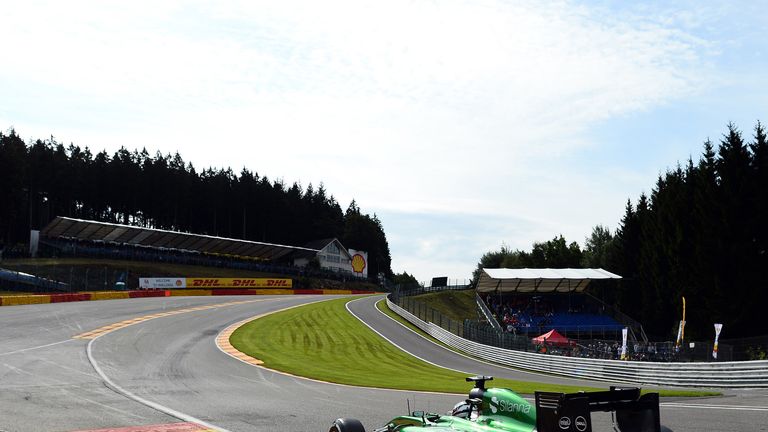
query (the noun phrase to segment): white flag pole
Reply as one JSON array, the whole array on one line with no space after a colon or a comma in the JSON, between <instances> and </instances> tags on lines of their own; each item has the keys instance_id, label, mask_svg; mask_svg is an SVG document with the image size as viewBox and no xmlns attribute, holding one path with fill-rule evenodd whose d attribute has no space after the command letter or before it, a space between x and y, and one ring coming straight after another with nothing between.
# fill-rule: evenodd
<instances>
[{"instance_id":1,"label":"white flag pole","mask_svg":"<svg viewBox=\"0 0 768 432\"><path fill-rule=\"evenodd\" d=\"M620 358L623 360L627 360L627 343L628 329L623 327L622 332L622 343L621 354Z\"/></svg>"}]
</instances>

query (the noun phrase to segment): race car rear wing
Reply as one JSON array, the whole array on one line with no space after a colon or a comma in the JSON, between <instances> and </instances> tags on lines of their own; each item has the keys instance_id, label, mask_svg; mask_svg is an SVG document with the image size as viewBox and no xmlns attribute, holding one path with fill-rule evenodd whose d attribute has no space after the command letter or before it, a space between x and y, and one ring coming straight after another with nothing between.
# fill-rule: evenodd
<instances>
[{"instance_id":1,"label":"race car rear wing","mask_svg":"<svg viewBox=\"0 0 768 432\"><path fill-rule=\"evenodd\" d=\"M538 432L592 432L591 412L602 411L614 413L614 426L617 431L624 432L661 432L658 393L649 393L641 396L639 388L631 388L611 387L610 391L569 393L535 392L535 400Z\"/></svg>"}]
</instances>

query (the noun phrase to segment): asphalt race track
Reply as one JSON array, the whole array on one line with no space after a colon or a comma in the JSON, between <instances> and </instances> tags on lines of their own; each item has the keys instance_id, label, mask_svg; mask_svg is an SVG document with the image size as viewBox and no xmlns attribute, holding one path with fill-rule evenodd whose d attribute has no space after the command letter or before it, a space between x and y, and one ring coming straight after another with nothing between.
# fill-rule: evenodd
<instances>
[{"instance_id":1,"label":"asphalt race track","mask_svg":"<svg viewBox=\"0 0 768 432\"><path fill-rule=\"evenodd\" d=\"M259 296L255 297L172 297L1 307L0 316L0 431L29 432L90 430L192 422L206 424L223 431L326 431L333 418L347 416L359 418L371 429L406 411L406 399L412 409L446 412L461 396L356 388L322 383L284 375L246 364L222 353L215 344L215 335L231 324L262 313L329 298L317 296ZM663 400L661 421L676 431L768 431L768 390L730 392L721 398ZM534 381L603 386L610 385L529 374L474 361L430 343L378 312L373 305L379 297L358 299L348 306L353 313L398 346L428 361L461 371ZM90 340L73 337L114 323L155 314L191 308L195 309L138 322ZM209 308L196 307L236 302L236 304ZM607 417L597 421L607 427ZM162 428L133 428L148 431Z\"/></svg>"}]
</instances>

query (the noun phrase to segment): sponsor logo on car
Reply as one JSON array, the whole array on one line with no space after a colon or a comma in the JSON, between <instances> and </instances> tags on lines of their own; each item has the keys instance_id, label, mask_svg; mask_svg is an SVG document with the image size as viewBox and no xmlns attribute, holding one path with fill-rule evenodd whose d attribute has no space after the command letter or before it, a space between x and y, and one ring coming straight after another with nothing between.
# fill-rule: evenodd
<instances>
[{"instance_id":1,"label":"sponsor logo on car","mask_svg":"<svg viewBox=\"0 0 768 432\"><path fill-rule=\"evenodd\" d=\"M566 430L570 428L571 424L571 419L568 417L561 417L558 423L560 428L564 430Z\"/></svg>"},{"instance_id":2,"label":"sponsor logo on car","mask_svg":"<svg viewBox=\"0 0 768 432\"><path fill-rule=\"evenodd\" d=\"M578 431L583 432L587 429L587 422L586 418L582 416L579 416L575 418L574 423L575 426Z\"/></svg>"},{"instance_id":3,"label":"sponsor logo on car","mask_svg":"<svg viewBox=\"0 0 768 432\"><path fill-rule=\"evenodd\" d=\"M517 412L527 414L531 411L531 406L527 404L523 403L519 403L502 399L498 400L494 395L491 399L490 408L491 412L495 414L500 411L504 414L504 412L511 413Z\"/></svg>"}]
</instances>

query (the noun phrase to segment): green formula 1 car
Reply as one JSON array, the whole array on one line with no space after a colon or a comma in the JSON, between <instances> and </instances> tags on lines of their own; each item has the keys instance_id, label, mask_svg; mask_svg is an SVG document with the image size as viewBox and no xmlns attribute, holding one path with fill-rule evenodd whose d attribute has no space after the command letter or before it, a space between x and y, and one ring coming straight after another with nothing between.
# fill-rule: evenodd
<instances>
[{"instance_id":1,"label":"green formula 1 car","mask_svg":"<svg viewBox=\"0 0 768 432\"><path fill-rule=\"evenodd\" d=\"M602 411L613 413L614 430L621 432L672 432L660 425L658 393L651 393L640 396L640 389L612 387L609 391L595 392L562 393L536 392L534 405L507 388L486 388L484 383L493 377L477 376L466 379L476 385L470 390L468 399L460 402L447 414L438 414L415 411L409 415L397 417L374 432L583 432L592 432L591 412ZM334 421L328 432L365 432L363 425L356 419L341 418Z\"/></svg>"}]
</instances>

